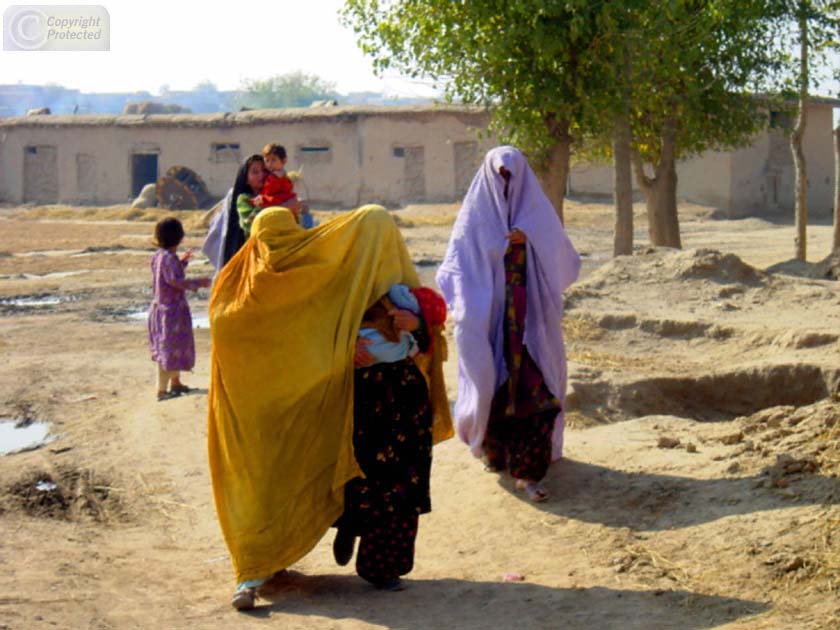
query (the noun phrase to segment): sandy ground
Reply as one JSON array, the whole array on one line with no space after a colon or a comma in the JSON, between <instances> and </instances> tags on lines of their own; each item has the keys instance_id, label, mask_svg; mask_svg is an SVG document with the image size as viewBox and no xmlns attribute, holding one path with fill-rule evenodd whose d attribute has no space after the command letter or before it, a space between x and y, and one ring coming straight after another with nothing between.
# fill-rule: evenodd
<instances>
[{"instance_id":1,"label":"sandy ground","mask_svg":"<svg viewBox=\"0 0 840 630\"><path fill-rule=\"evenodd\" d=\"M816 265L792 265L793 227L761 220L713 221L710 208L682 206L684 251L645 251L645 224L639 222L637 255L611 261L611 211L607 205L571 201L567 210L568 230L585 259L582 279L569 290L565 328L571 362L565 459L552 466L547 482L554 498L537 506L513 491L508 478L486 473L461 442L452 440L436 448L432 482L433 512L421 519L415 568L403 593L379 593L332 560L329 534L250 615L231 610L232 571L214 514L205 451L209 332L197 329L198 366L185 380L199 392L158 404L143 322L128 317L148 306L151 224L125 212L0 209L0 417L50 421L55 440L36 450L0 457L0 630L37 628L379 628L754 629L840 628L840 499L838 450L840 358L840 295L836 282L779 272L815 273ZM414 206L396 213L416 264L429 283L445 249L455 206ZM830 226L810 228L812 264L828 253ZM194 316L204 315L208 295L204 291L191 300ZM454 347L447 368L450 396L456 391ZM194 219L185 245L198 247L202 234ZM199 258L190 275L210 273ZM505 582L506 573L522 574L524 581ZM38 481L56 483L52 490L37 490Z\"/></svg>"}]
</instances>

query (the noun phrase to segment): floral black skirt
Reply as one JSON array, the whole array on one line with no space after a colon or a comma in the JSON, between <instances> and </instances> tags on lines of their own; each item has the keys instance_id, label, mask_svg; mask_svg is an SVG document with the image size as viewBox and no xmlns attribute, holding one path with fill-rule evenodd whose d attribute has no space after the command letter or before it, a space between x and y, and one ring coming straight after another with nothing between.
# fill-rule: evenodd
<instances>
[{"instance_id":1,"label":"floral black skirt","mask_svg":"<svg viewBox=\"0 0 840 630\"><path fill-rule=\"evenodd\" d=\"M364 578L375 583L387 581L410 571L413 564L414 540L417 530L417 515L431 511L429 484L432 456L432 425L433 415L426 381L413 361L407 359L399 362L379 364L356 370L354 405L354 446L356 458L366 477L352 479L345 487L345 512L336 524L362 538L357 559L357 572Z\"/></svg>"},{"instance_id":2,"label":"floral black skirt","mask_svg":"<svg viewBox=\"0 0 840 630\"><path fill-rule=\"evenodd\" d=\"M383 363L356 370L355 379L354 424L354 444L355 456L366 477L350 480L345 489L345 515L351 519L360 534L372 513L388 514L398 512L420 514L431 511L429 484L432 457L432 412L427 385L423 375L410 358L396 363Z\"/></svg>"}]
</instances>

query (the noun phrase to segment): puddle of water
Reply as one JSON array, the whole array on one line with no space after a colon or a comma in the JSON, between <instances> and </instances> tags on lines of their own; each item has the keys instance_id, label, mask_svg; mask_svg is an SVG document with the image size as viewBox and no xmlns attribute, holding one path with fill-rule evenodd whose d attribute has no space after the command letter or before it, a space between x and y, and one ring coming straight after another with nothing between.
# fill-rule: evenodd
<instances>
[{"instance_id":1,"label":"puddle of water","mask_svg":"<svg viewBox=\"0 0 840 630\"><path fill-rule=\"evenodd\" d=\"M14 420L2 419L0 423L0 456L37 448L55 439L54 437L49 435L49 424L45 422L33 422L27 426L17 428Z\"/></svg>"},{"instance_id":2,"label":"puddle of water","mask_svg":"<svg viewBox=\"0 0 840 630\"><path fill-rule=\"evenodd\" d=\"M34 296L30 297L14 298L4 299L0 299L0 305L4 305L27 308L28 307L37 307L54 306L60 304L62 300L60 297L54 296L43 296L37 297Z\"/></svg>"},{"instance_id":3,"label":"puddle of water","mask_svg":"<svg viewBox=\"0 0 840 630\"><path fill-rule=\"evenodd\" d=\"M209 319L209 315L198 315L200 316L193 315L192 318L193 329L210 329ZM134 321L142 321L144 322L148 320L148 311L137 312L128 314L127 318Z\"/></svg>"}]
</instances>

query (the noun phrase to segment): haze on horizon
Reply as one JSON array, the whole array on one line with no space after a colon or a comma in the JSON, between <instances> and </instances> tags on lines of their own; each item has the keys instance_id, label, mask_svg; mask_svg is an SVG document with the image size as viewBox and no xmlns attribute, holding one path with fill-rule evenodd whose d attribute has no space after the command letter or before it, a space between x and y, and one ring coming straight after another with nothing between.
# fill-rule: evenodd
<instances>
[{"instance_id":1,"label":"haze on horizon","mask_svg":"<svg viewBox=\"0 0 840 630\"><path fill-rule=\"evenodd\" d=\"M378 78L374 73L371 61L358 49L353 31L340 25L338 15L344 0L306 0L302 2L254 0L244 5L229 3L220 7L203 4L198 11L194 5L156 0L141 3L125 0L112 0L100 3L110 14L110 52L0 52L0 84L57 84L84 92L125 92L146 91L157 95L164 85L170 90L191 90L199 83L210 81L220 90L237 90L245 79L259 79L299 71L316 76L334 85L339 93L370 91L390 95L432 98L438 94L430 82L411 80L392 72ZM0 14L18 2L1 2ZM52 2L51 4L82 4L86 3Z\"/></svg>"}]
</instances>

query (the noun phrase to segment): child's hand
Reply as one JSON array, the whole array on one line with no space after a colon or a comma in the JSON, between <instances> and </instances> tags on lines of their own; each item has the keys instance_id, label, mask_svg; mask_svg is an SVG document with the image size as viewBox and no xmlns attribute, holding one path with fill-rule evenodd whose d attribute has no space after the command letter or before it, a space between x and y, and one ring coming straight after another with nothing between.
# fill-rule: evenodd
<instances>
[{"instance_id":1,"label":"child's hand","mask_svg":"<svg viewBox=\"0 0 840 630\"><path fill-rule=\"evenodd\" d=\"M193 250L189 249L181 258L181 262L186 264L187 263L192 259L193 255Z\"/></svg>"},{"instance_id":2,"label":"child's hand","mask_svg":"<svg viewBox=\"0 0 840 630\"><path fill-rule=\"evenodd\" d=\"M403 331L414 331L419 328L420 320L411 311L399 309L390 309L387 314L394 318L394 324L397 329Z\"/></svg>"},{"instance_id":3,"label":"child's hand","mask_svg":"<svg viewBox=\"0 0 840 630\"><path fill-rule=\"evenodd\" d=\"M252 205L256 206L261 207L264 205L264 199L262 195L258 195L252 198Z\"/></svg>"},{"instance_id":4,"label":"child's hand","mask_svg":"<svg viewBox=\"0 0 840 630\"><path fill-rule=\"evenodd\" d=\"M198 280L198 285L203 288L208 288L211 284L211 279L209 278L202 278Z\"/></svg>"}]
</instances>

